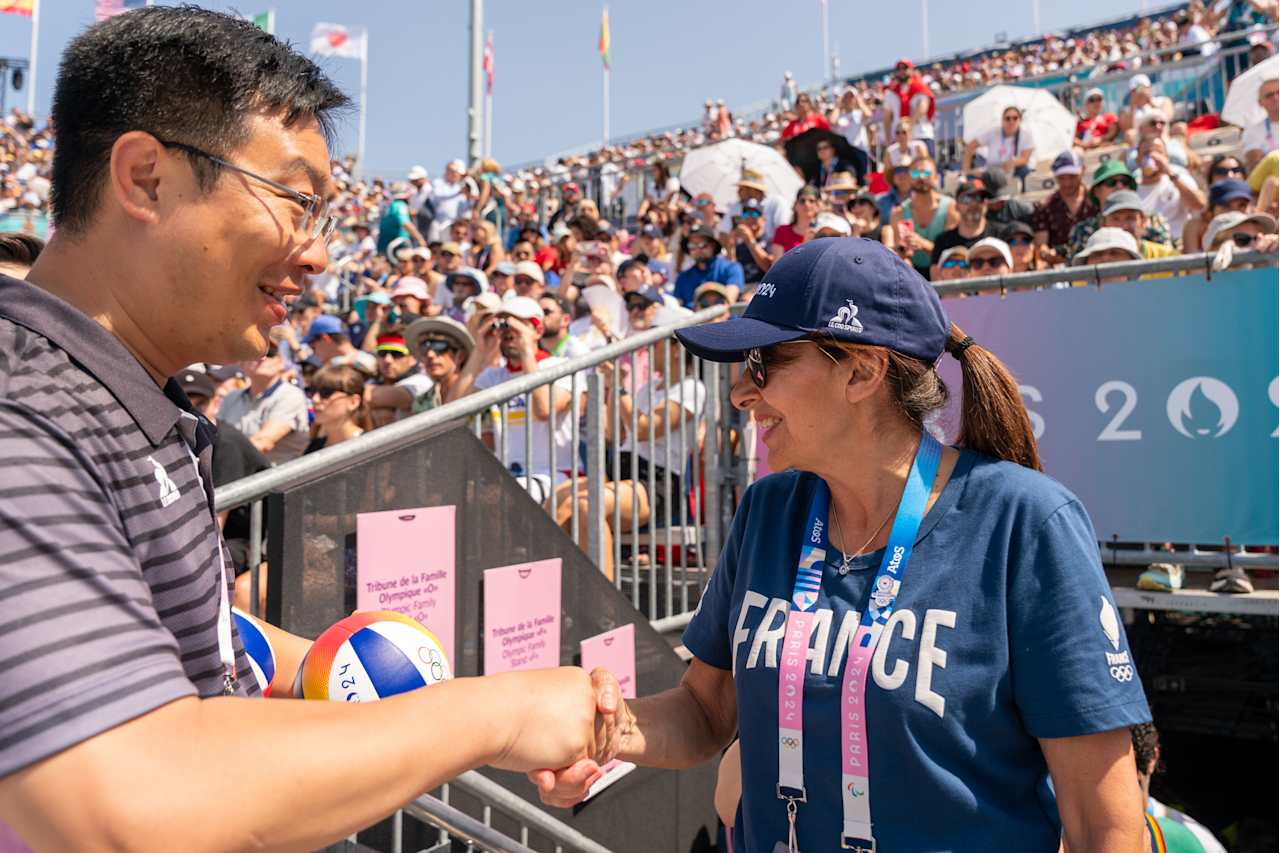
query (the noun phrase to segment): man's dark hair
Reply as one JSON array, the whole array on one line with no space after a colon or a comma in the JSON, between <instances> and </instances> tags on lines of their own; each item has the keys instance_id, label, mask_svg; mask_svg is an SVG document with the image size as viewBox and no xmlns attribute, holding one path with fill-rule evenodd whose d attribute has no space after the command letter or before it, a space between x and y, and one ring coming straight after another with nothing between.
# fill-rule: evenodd
<instances>
[{"instance_id":1,"label":"man's dark hair","mask_svg":"<svg viewBox=\"0 0 1280 853\"><path fill-rule=\"evenodd\" d=\"M1149 767L1152 775L1162 768L1158 765L1152 766L1153 762L1158 758L1160 745L1158 731L1153 723L1143 723L1130 726L1131 738L1138 772L1143 775L1147 774Z\"/></svg>"},{"instance_id":2,"label":"man's dark hair","mask_svg":"<svg viewBox=\"0 0 1280 853\"><path fill-rule=\"evenodd\" d=\"M641 253L622 262L618 267L616 273L616 277L620 280L632 269L638 267L647 267L648 263L648 257Z\"/></svg>"},{"instance_id":3,"label":"man's dark hair","mask_svg":"<svg viewBox=\"0 0 1280 853\"><path fill-rule=\"evenodd\" d=\"M546 292L539 296L539 300L548 299L553 300L564 314L570 317L574 316L574 311L573 307L567 299L558 293Z\"/></svg>"},{"instance_id":4,"label":"man's dark hair","mask_svg":"<svg viewBox=\"0 0 1280 853\"><path fill-rule=\"evenodd\" d=\"M72 41L62 55L51 111L56 140L53 158L51 204L58 227L72 232L84 230L90 223L103 188L113 146L118 137L130 131L144 130L164 140L185 143L224 158L248 140L247 118L256 114L279 114L287 127L314 117L328 140L332 140L334 114L349 105L349 99L308 59L244 19L191 6L151 6L118 15L93 26ZM200 191L210 192L221 169L207 160L189 153Z\"/></svg>"},{"instance_id":5,"label":"man's dark hair","mask_svg":"<svg viewBox=\"0 0 1280 853\"><path fill-rule=\"evenodd\" d=\"M46 244L38 237L20 232L0 232L0 263L6 263L17 264L29 267L33 265Z\"/></svg>"}]
</instances>

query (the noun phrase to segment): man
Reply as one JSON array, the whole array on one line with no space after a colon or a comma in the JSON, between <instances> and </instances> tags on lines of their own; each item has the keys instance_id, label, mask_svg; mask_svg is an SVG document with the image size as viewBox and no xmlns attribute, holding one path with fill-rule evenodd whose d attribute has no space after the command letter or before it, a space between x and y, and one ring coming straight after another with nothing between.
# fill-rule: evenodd
<instances>
[{"instance_id":1,"label":"man","mask_svg":"<svg viewBox=\"0 0 1280 853\"><path fill-rule=\"evenodd\" d=\"M1141 257L1147 260L1175 256L1179 253L1169 245L1143 239L1147 224L1146 212L1140 199L1136 192L1129 190L1122 190L1109 195L1101 212L1101 221L1104 228L1118 228L1130 234L1134 239Z\"/></svg>"},{"instance_id":2,"label":"man","mask_svg":"<svg viewBox=\"0 0 1280 853\"><path fill-rule=\"evenodd\" d=\"M1130 727L1133 752L1151 834L1160 836L1151 838L1152 850L1162 853L1226 853L1225 848L1208 829L1183 812L1171 808L1150 795L1151 778L1161 769L1161 748L1158 731L1153 723L1144 723Z\"/></svg>"},{"instance_id":3,"label":"man","mask_svg":"<svg viewBox=\"0 0 1280 853\"><path fill-rule=\"evenodd\" d=\"M1217 216L1210 224L1204 236L1204 247L1206 251L1215 251L1225 242L1231 241L1237 251L1275 252L1277 245L1277 221L1266 213L1252 213L1230 212Z\"/></svg>"},{"instance_id":4,"label":"man","mask_svg":"<svg viewBox=\"0 0 1280 853\"><path fill-rule=\"evenodd\" d=\"M1076 144L1087 150L1113 143L1117 138L1120 130L1118 117L1115 113L1105 111L1103 90L1095 87L1086 91L1084 99L1084 112L1078 119L1075 132Z\"/></svg>"},{"instance_id":5,"label":"man","mask_svg":"<svg viewBox=\"0 0 1280 853\"><path fill-rule=\"evenodd\" d=\"M583 340L571 334L569 326L572 319L572 307L562 296L552 293L544 293L537 301L544 315L540 347L554 357L573 358L587 353L592 349Z\"/></svg>"},{"instance_id":6,"label":"man","mask_svg":"<svg viewBox=\"0 0 1280 853\"><path fill-rule=\"evenodd\" d=\"M396 421L408 415L417 399L431 390L432 381L420 371L418 362L406 339L404 327L397 326L388 329L377 337L374 353L377 360L378 376L367 385L369 406L374 426L382 426Z\"/></svg>"},{"instance_id":7,"label":"man","mask_svg":"<svg viewBox=\"0 0 1280 853\"><path fill-rule=\"evenodd\" d=\"M1280 120L1280 81L1274 76L1263 81L1259 89L1257 99L1265 114L1263 118L1244 129L1241 138L1241 145L1246 171L1252 171L1266 154L1277 149L1277 124Z\"/></svg>"},{"instance_id":8,"label":"man","mask_svg":"<svg viewBox=\"0 0 1280 853\"><path fill-rule=\"evenodd\" d=\"M1057 188L1050 196L1035 206L1031 224L1034 231L1035 247L1041 258L1051 265L1064 263L1067 257L1066 246L1072 229L1077 223L1098 214L1098 209L1091 201L1081 179L1084 166L1083 158L1070 148L1058 155L1053 162L1052 169Z\"/></svg>"},{"instance_id":9,"label":"man","mask_svg":"<svg viewBox=\"0 0 1280 853\"><path fill-rule=\"evenodd\" d=\"M1141 260L1142 258L1135 240L1129 232L1115 227L1102 227L1092 234L1083 250L1074 257L1073 265L1096 265ZM1101 276L1095 270L1095 281L1100 284L1128 282L1132 280L1132 274Z\"/></svg>"},{"instance_id":10,"label":"man","mask_svg":"<svg viewBox=\"0 0 1280 853\"><path fill-rule=\"evenodd\" d=\"M1152 89L1152 82L1149 76L1144 73L1133 75L1129 82L1129 106L1120 113L1120 127L1122 132L1127 132L1136 127L1136 119L1143 109L1154 108L1164 115L1166 121L1172 121L1174 113L1173 101L1168 96L1154 96Z\"/></svg>"},{"instance_id":11,"label":"man","mask_svg":"<svg viewBox=\"0 0 1280 853\"><path fill-rule=\"evenodd\" d=\"M315 317L302 341L304 345L309 346L319 361L326 366L339 366L348 365L356 368L369 377L377 375L377 363L371 354L358 349L354 346L346 326L336 316L325 314Z\"/></svg>"},{"instance_id":12,"label":"man","mask_svg":"<svg viewBox=\"0 0 1280 853\"><path fill-rule=\"evenodd\" d=\"M512 291L515 296L530 298L536 302L546 292L545 278L541 267L533 261L521 261L515 265L515 269L512 279Z\"/></svg>"},{"instance_id":13,"label":"man","mask_svg":"<svg viewBox=\"0 0 1280 853\"><path fill-rule=\"evenodd\" d=\"M877 201L879 212L879 218L882 223L888 223L892 217L894 209L909 197L912 184L910 164L901 164L894 166L890 174L891 187L889 191L881 195Z\"/></svg>"},{"instance_id":14,"label":"man","mask_svg":"<svg viewBox=\"0 0 1280 853\"><path fill-rule=\"evenodd\" d=\"M741 265L720 255L721 246L714 233L702 227L692 229L687 239L688 254L694 264L678 275L673 293L685 308L690 306L696 288L705 282L714 281L732 288L735 294L740 291L744 281L744 273Z\"/></svg>"},{"instance_id":15,"label":"man","mask_svg":"<svg viewBox=\"0 0 1280 853\"><path fill-rule=\"evenodd\" d=\"M961 280L968 277L968 267L967 260L969 249L964 246L953 246L942 253L937 264L938 274L936 280L942 282Z\"/></svg>"},{"instance_id":16,"label":"man","mask_svg":"<svg viewBox=\"0 0 1280 853\"><path fill-rule=\"evenodd\" d=\"M1163 140L1159 136L1143 140L1139 148L1140 174L1137 191L1148 214L1160 214L1169 225L1171 236L1175 244L1180 240L1183 226L1191 214L1204 208L1206 201L1203 193L1193 179L1183 170L1172 165L1167 157Z\"/></svg>"},{"instance_id":17,"label":"man","mask_svg":"<svg viewBox=\"0 0 1280 853\"><path fill-rule=\"evenodd\" d=\"M1132 172L1139 172L1142 143L1148 139L1159 138L1165 147L1165 153L1172 164L1177 168L1186 169L1191 161L1189 153L1180 139L1170 137L1169 132L1171 122L1163 112L1153 107L1147 107L1136 114L1135 118L1136 138L1132 147L1125 153L1125 165Z\"/></svg>"},{"instance_id":18,"label":"man","mask_svg":"<svg viewBox=\"0 0 1280 853\"><path fill-rule=\"evenodd\" d=\"M540 502L550 497L554 486L566 479L572 467L572 424L577 415L572 406L571 379L566 377L505 401L502 415L489 431L501 458L530 494ZM539 347L545 314L535 301L527 297L516 297L503 302L498 312L482 321L475 354L463 369L449 396L450 401L493 387L514 377L531 374L563 362ZM526 433L532 442L533 459L527 456ZM487 367L499 352L503 360L499 366ZM555 445L554 456L549 456L548 443Z\"/></svg>"},{"instance_id":19,"label":"man","mask_svg":"<svg viewBox=\"0 0 1280 853\"><path fill-rule=\"evenodd\" d=\"M959 221L955 227L942 232L933 243L930 261L932 274L937 272L936 267L942 252L954 246L962 246L971 247L979 241L990 236L991 230L986 220L986 202L984 188L980 183L970 181L960 184L957 190L955 207L959 215Z\"/></svg>"},{"instance_id":20,"label":"man","mask_svg":"<svg viewBox=\"0 0 1280 853\"><path fill-rule=\"evenodd\" d=\"M993 237L986 237L975 242L968 247L967 265L969 278L979 278L987 276L1007 275L1011 273L1013 264L1012 255L1008 246L1003 240Z\"/></svg>"},{"instance_id":21,"label":"man","mask_svg":"<svg viewBox=\"0 0 1280 853\"><path fill-rule=\"evenodd\" d=\"M464 325L448 317L431 317L417 320L405 330L405 339L411 351L416 353L421 365L422 372L431 384L427 391L415 397L411 405L411 413L416 414L442 405L448 400L464 366L475 347L474 338Z\"/></svg>"},{"instance_id":22,"label":"man","mask_svg":"<svg viewBox=\"0 0 1280 853\"><path fill-rule=\"evenodd\" d=\"M434 204L431 198L433 189L428 180L428 174L424 166L416 165L409 170L407 179L411 189L411 194L408 200L408 207L411 214L414 218L414 223L420 234L428 234L435 215Z\"/></svg>"},{"instance_id":23,"label":"man","mask_svg":"<svg viewBox=\"0 0 1280 853\"><path fill-rule=\"evenodd\" d=\"M453 306L452 295L447 285L448 277L457 272L463 267L463 252L461 247L457 242L450 241L442 243L432 254L436 262L436 272L439 277L433 292L433 304L444 310Z\"/></svg>"},{"instance_id":24,"label":"man","mask_svg":"<svg viewBox=\"0 0 1280 853\"><path fill-rule=\"evenodd\" d=\"M931 255L934 248L934 240L947 230L956 227L960 219L952 199L939 191L936 165L929 156L915 157L911 164L912 189L909 199L893 212L890 222L888 245L898 251L900 256L908 259L917 272L926 278L930 277Z\"/></svg>"},{"instance_id":25,"label":"man","mask_svg":"<svg viewBox=\"0 0 1280 853\"><path fill-rule=\"evenodd\" d=\"M983 193L986 198L986 219L991 226L1007 226L1015 222L1030 224L1035 210L1034 205L1014 196L1009 186L1008 176L1000 169L994 168L983 171L976 182L981 184Z\"/></svg>"},{"instance_id":26,"label":"man","mask_svg":"<svg viewBox=\"0 0 1280 853\"><path fill-rule=\"evenodd\" d=\"M777 227L790 220L790 211L777 197L767 195L767 187L761 174L749 169L743 169L737 185L738 202L730 206L727 217L720 219L719 232L726 233L732 231L734 217L740 216L744 204L750 200L754 200L759 204L764 216L763 235L766 246L770 242Z\"/></svg>"},{"instance_id":27,"label":"man","mask_svg":"<svg viewBox=\"0 0 1280 853\"><path fill-rule=\"evenodd\" d=\"M1123 163L1112 159L1099 164L1091 179L1090 190L1090 200L1101 209L1110 194L1125 189L1137 191L1136 179ZM1096 215L1078 223L1073 227L1066 247L1068 258L1072 257L1084 248L1089 236L1101 226L1101 215ZM1148 214L1146 231L1142 237L1153 242L1172 244L1167 224L1159 214Z\"/></svg>"},{"instance_id":28,"label":"man","mask_svg":"<svg viewBox=\"0 0 1280 853\"><path fill-rule=\"evenodd\" d=\"M896 64L886 101L885 138L892 138L891 130L900 118L911 119L912 138L922 141L928 149L930 157L937 157L933 121L936 112L933 92L914 69L912 62L907 59L901 59Z\"/></svg>"},{"instance_id":29,"label":"man","mask_svg":"<svg viewBox=\"0 0 1280 853\"><path fill-rule=\"evenodd\" d=\"M0 458L5 459L0 594L4 614L22 614L23 629L0 638L0 658L11 661L39 652L39 666L7 665L0 693L0 818L34 849L317 849L330 844L469 768L489 761L513 770L564 766L594 752L593 726L600 703L585 673L567 668L455 680L372 704L263 701L229 615L229 573L212 509L211 430L170 377L191 362L249 362L262 356L305 276L325 269L330 161L324 131L346 100L312 63L244 20L194 7L156 5L112 17L81 32L64 51L52 102L59 143L53 154L52 203L58 227L25 282L0 280ZM291 683L310 642L267 626L281 683ZM327 760L336 743L360 757L352 763Z\"/></svg>"},{"instance_id":30,"label":"man","mask_svg":"<svg viewBox=\"0 0 1280 853\"><path fill-rule=\"evenodd\" d=\"M729 236L734 248L734 257L743 270L743 281L745 286L753 286L762 280L774 261L768 250L767 245L763 240L764 214L760 202L755 199L748 199L741 204L739 213L734 219L734 226Z\"/></svg>"},{"instance_id":31,"label":"man","mask_svg":"<svg viewBox=\"0 0 1280 853\"><path fill-rule=\"evenodd\" d=\"M466 177L466 166L461 160L452 160L446 165L444 175L431 183L431 195L434 208L434 215L429 236L432 243L444 239L444 234L450 224L458 220L468 218L473 190Z\"/></svg>"},{"instance_id":32,"label":"man","mask_svg":"<svg viewBox=\"0 0 1280 853\"><path fill-rule=\"evenodd\" d=\"M268 342L266 355L258 359L241 361L241 366L250 381L248 386L232 393L222 400L218 410L219 418L244 433L255 447L274 464L301 456L308 439L308 407L305 395L300 388L285 379L286 368L275 341ZM312 325L316 325L322 318L318 318Z\"/></svg>"},{"instance_id":33,"label":"man","mask_svg":"<svg viewBox=\"0 0 1280 853\"><path fill-rule=\"evenodd\" d=\"M376 245L378 253L384 253L396 241L408 238L413 239L417 245L425 245L426 241L415 225L410 211L409 202L412 193L407 189L403 188L395 191L391 201L379 221Z\"/></svg>"}]
</instances>

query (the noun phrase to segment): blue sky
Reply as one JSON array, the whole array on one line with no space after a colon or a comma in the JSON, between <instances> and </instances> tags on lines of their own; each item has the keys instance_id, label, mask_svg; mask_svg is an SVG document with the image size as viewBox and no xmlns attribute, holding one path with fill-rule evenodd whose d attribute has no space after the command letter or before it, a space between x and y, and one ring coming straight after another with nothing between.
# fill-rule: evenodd
<instances>
[{"instance_id":1,"label":"blue sky","mask_svg":"<svg viewBox=\"0 0 1280 853\"><path fill-rule=\"evenodd\" d=\"M819 4L817 0L615 0L610 5L613 63L612 130L619 135L696 119L706 97L724 98L732 108L775 96L787 69L803 84L818 80L822 72ZM345 0L276 0L276 34L305 48L312 25L322 20L370 30L367 167L373 173L394 176L421 162L434 177L452 157L465 156L469 49L467 0ZM485 30L493 30L495 47L494 155L503 165L533 160L601 138L602 73L596 48L601 8L598 0L487 0ZM846 73L886 66L901 56L921 57L921 7L919 1L830 0L830 36ZM1032 34L1034 4L1029 0L930 0L929 47L935 55L989 44L1001 30L1014 39ZM47 113L59 54L69 39L93 21L93 0L43 0L38 62L36 112ZM1040 0L1041 30L1083 25L1140 11L1141 0L1075 0L1070 4ZM31 26L24 17L0 16L0 56L27 57ZM322 65L354 98L359 88L359 62L327 59ZM208 2L207 7L253 13L267 9L268 1L242 0L236 3ZM355 113L343 128L343 144L355 150ZM26 93L7 92L7 105L25 105Z\"/></svg>"}]
</instances>

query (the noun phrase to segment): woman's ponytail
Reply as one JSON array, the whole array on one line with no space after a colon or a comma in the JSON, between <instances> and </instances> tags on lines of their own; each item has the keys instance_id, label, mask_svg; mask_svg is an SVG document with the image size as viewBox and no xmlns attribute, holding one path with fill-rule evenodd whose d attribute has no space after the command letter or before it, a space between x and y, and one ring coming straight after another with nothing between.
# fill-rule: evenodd
<instances>
[{"instance_id":1,"label":"woman's ponytail","mask_svg":"<svg viewBox=\"0 0 1280 853\"><path fill-rule=\"evenodd\" d=\"M974 342L953 323L946 349L960 362L963 386L960 433L957 444L983 454L1010 461L1038 471L1042 469L1032 425L1013 375L995 355Z\"/></svg>"}]
</instances>

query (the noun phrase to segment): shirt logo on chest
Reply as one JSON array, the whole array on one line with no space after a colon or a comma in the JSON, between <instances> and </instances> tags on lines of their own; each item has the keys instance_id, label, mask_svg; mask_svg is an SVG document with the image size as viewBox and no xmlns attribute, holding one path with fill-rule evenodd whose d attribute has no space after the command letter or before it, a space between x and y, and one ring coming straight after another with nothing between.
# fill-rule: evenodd
<instances>
[{"instance_id":1,"label":"shirt logo on chest","mask_svg":"<svg viewBox=\"0 0 1280 853\"><path fill-rule=\"evenodd\" d=\"M158 497L162 508L167 507L179 499L180 495L179 489L169 476L165 468L152 457L148 456L147 460L154 466L154 474L158 487Z\"/></svg>"}]
</instances>

